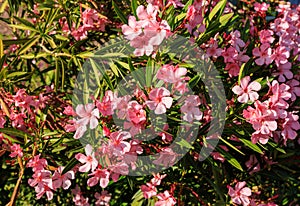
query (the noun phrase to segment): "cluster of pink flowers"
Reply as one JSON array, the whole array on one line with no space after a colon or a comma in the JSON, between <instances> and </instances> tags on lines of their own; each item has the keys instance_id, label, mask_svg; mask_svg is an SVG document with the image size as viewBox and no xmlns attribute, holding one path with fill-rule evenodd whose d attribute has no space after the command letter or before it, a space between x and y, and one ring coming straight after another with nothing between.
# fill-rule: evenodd
<instances>
[{"instance_id":1,"label":"cluster of pink flowers","mask_svg":"<svg viewBox=\"0 0 300 206\"><path fill-rule=\"evenodd\" d=\"M40 199L45 193L49 201L53 198L53 191L55 191L59 188L64 188L62 189L66 190L71 186L71 182L70 179L75 179L75 174L73 170L69 171L64 174L62 174L64 167L61 166L56 169L53 175L52 174L50 170L47 170L48 163L46 159L42 158L41 159L39 154L30 159L26 166L31 168L34 173L31 179L28 180L28 184L32 187L34 187L37 194L36 195L37 199Z\"/></svg>"},{"instance_id":2,"label":"cluster of pink flowers","mask_svg":"<svg viewBox=\"0 0 300 206\"><path fill-rule=\"evenodd\" d=\"M145 55L149 56L155 51L155 47L159 46L165 38L167 38L170 34L170 27L167 22L168 21L163 20L159 20L157 16L159 12L159 7L153 5L149 3L146 9L143 5L139 6L136 11L138 17L138 21L135 16L130 16L128 20L128 25L122 25L122 31L126 39L130 40L130 45L135 48L134 54L137 56L141 56Z\"/></svg>"},{"instance_id":3,"label":"cluster of pink flowers","mask_svg":"<svg viewBox=\"0 0 300 206\"><path fill-rule=\"evenodd\" d=\"M269 138L274 137L275 142L283 142L285 145L288 139L293 140L297 137L296 131L300 129L300 123L298 122L299 116L293 111L288 110L290 105L287 101L291 99L290 87L284 83L280 84L275 80L269 84L269 92L262 98L264 99L269 98L262 102L257 99L254 103L254 108L250 106L245 110L243 111L243 115L249 123L251 123L253 128L255 131L252 135L252 142L255 143L258 141L263 144L267 143Z\"/></svg>"},{"instance_id":4,"label":"cluster of pink flowers","mask_svg":"<svg viewBox=\"0 0 300 206\"><path fill-rule=\"evenodd\" d=\"M162 193L157 193L157 188L155 188L161 184L161 180L166 177L166 174L162 175L158 174L153 174L154 177L152 178L150 182L146 183L146 185L142 185L141 187L141 191L142 191L145 198L148 199L153 197L157 197L158 201L155 204L155 206L172 206L176 204L176 200L175 199L170 193L168 190L166 190Z\"/></svg>"},{"instance_id":5,"label":"cluster of pink flowers","mask_svg":"<svg viewBox=\"0 0 300 206\"><path fill-rule=\"evenodd\" d=\"M108 21L106 17L100 14L94 9L87 9L81 14L81 18L80 25L77 27L74 22L71 27L70 29L65 17L59 20L63 32L68 35L71 34L77 41L82 40L87 38L89 30L90 31L105 31L105 25L106 25Z\"/></svg>"},{"instance_id":6,"label":"cluster of pink flowers","mask_svg":"<svg viewBox=\"0 0 300 206\"><path fill-rule=\"evenodd\" d=\"M256 198L252 197L253 193L252 193L250 188L248 187L246 187L246 182L244 181L242 182L237 182L234 188L233 188L230 186L228 186L228 193L231 198L231 201L236 204L238 205L247 206L278 206L278 205L272 202L265 203L264 201L258 200Z\"/></svg>"}]
</instances>

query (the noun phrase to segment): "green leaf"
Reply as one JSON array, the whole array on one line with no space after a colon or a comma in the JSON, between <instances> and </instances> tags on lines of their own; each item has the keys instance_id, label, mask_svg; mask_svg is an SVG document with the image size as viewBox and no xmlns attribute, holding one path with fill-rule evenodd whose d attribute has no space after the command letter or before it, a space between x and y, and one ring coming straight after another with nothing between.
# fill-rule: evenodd
<instances>
[{"instance_id":1,"label":"green leaf","mask_svg":"<svg viewBox=\"0 0 300 206\"><path fill-rule=\"evenodd\" d=\"M226 14L220 17L219 21L221 25L221 26L225 26L227 24L234 14L235 13L230 13Z\"/></svg>"},{"instance_id":2,"label":"green leaf","mask_svg":"<svg viewBox=\"0 0 300 206\"><path fill-rule=\"evenodd\" d=\"M216 150L221 153L228 162L233 166L241 171L243 171L243 169L239 162L230 154L222 149L218 147L217 146Z\"/></svg>"},{"instance_id":3,"label":"green leaf","mask_svg":"<svg viewBox=\"0 0 300 206\"><path fill-rule=\"evenodd\" d=\"M120 71L116 64L113 63L113 61L110 65L110 67L113 73L118 77L119 77L119 73Z\"/></svg>"},{"instance_id":4,"label":"green leaf","mask_svg":"<svg viewBox=\"0 0 300 206\"><path fill-rule=\"evenodd\" d=\"M222 14L227 2L226 0L223 0L219 1L209 14L208 19L209 17L209 21L211 21L215 15L219 12Z\"/></svg>"},{"instance_id":5,"label":"green leaf","mask_svg":"<svg viewBox=\"0 0 300 206\"><path fill-rule=\"evenodd\" d=\"M137 15L136 10L138 6L137 4L137 0L131 0L131 5L132 11L135 17L138 19Z\"/></svg>"},{"instance_id":6,"label":"green leaf","mask_svg":"<svg viewBox=\"0 0 300 206\"><path fill-rule=\"evenodd\" d=\"M14 16L14 18L22 24L26 26L31 28L32 29L37 31L38 32L35 28L36 26L30 22L25 20L25 19L17 17L18 16Z\"/></svg>"},{"instance_id":7,"label":"green leaf","mask_svg":"<svg viewBox=\"0 0 300 206\"><path fill-rule=\"evenodd\" d=\"M121 10L115 2L116 1L112 1L112 5L114 9L114 11L115 11L117 15L124 24L127 24L128 22L127 18L125 16Z\"/></svg>"},{"instance_id":8,"label":"green leaf","mask_svg":"<svg viewBox=\"0 0 300 206\"><path fill-rule=\"evenodd\" d=\"M25 75L29 74L31 73L25 72L14 72L7 75L7 77L8 79L17 77L21 77Z\"/></svg>"},{"instance_id":9,"label":"green leaf","mask_svg":"<svg viewBox=\"0 0 300 206\"><path fill-rule=\"evenodd\" d=\"M18 130L14 128L0 128L0 132L5 134L7 135L11 135L17 137L23 138L24 139L28 137L33 138L31 135L20 130ZM24 143L24 141L19 139L20 142Z\"/></svg>"},{"instance_id":10,"label":"green leaf","mask_svg":"<svg viewBox=\"0 0 300 206\"><path fill-rule=\"evenodd\" d=\"M238 84L240 85L241 80L244 76L244 70L246 63L243 63L240 69L239 75L238 78Z\"/></svg>"},{"instance_id":11,"label":"green leaf","mask_svg":"<svg viewBox=\"0 0 300 206\"><path fill-rule=\"evenodd\" d=\"M190 143L185 140L186 139L181 138L179 142L177 142L175 143L185 148L192 149L194 148Z\"/></svg>"},{"instance_id":12,"label":"green leaf","mask_svg":"<svg viewBox=\"0 0 300 206\"><path fill-rule=\"evenodd\" d=\"M49 54L45 52L41 52L39 53L35 54L37 53L32 53L24 55L19 56L24 59L33 59L37 58L46 57L50 55L51 54Z\"/></svg>"},{"instance_id":13,"label":"green leaf","mask_svg":"<svg viewBox=\"0 0 300 206\"><path fill-rule=\"evenodd\" d=\"M74 168L75 165L79 163L79 161L77 159L73 158L73 159L69 161L62 172L62 174L64 174Z\"/></svg>"},{"instance_id":14,"label":"green leaf","mask_svg":"<svg viewBox=\"0 0 300 206\"><path fill-rule=\"evenodd\" d=\"M18 29L25 30L25 31L28 30L39 33L39 31L34 28L21 24L17 24L19 25L9 25L10 27Z\"/></svg>"},{"instance_id":15,"label":"green leaf","mask_svg":"<svg viewBox=\"0 0 300 206\"><path fill-rule=\"evenodd\" d=\"M154 65L154 60L153 62L151 58L149 58L147 63L146 72L146 86L149 87L151 86L153 78L154 68L155 70Z\"/></svg>"},{"instance_id":16,"label":"green leaf","mask_svg":"<svg viewBox=\"0 0 300 206\"><path fill-rule=\"evenodd\" d=\"M280 152L284 154L286 154L286 153L283 149L279 147L279 145L273 142L269 141L268 140L268 144L275 149Z\"/></svg>"},{"instance_id":17,"label":"green leaf","mask_svg":"<svg viewBox=\"0 0 300 206\"><path fill-rule=\"evenodd\" d=\"M239 137L239 140L242 142L248 147L254 151L259 153L262 154L263 154L263 152L260 147L259 147L255 144L254 144L249 140Z\"/></svg>"},{"instance_id":18,"label":"green leaf","mask_svg":"<svg viewBox=\"0 0 300 206\"><path fill-rule=\"evenodd\" d=\"M141 190L138 190L132 198L133 202L132 201L131 206L142 206L144 201L145 201L145 199Z\"/></svg>"},{"instance_id":19,"label":"green leaf","mask_svg":"<svg viewBox=\"0 0 300 206\"><path fill-rule=\"evenodd\" d=\"M246 155L238 149L233 145L221 137L219 137L221 141L225 143L225 144L233 149L243 155Z\"/></svg>"},{"instance_id":20,"label":"green leaf","mask_svg":"<svg viewBox=\"0 0 300 206\"><path fill-rule=\"evenodd\" d=\"M35 37L33 38L28 41L22 46L18 52L19 56L20 55L26 52L27 51L35 44L39 41L39 37Z\"/></svg>"}]
</instances>

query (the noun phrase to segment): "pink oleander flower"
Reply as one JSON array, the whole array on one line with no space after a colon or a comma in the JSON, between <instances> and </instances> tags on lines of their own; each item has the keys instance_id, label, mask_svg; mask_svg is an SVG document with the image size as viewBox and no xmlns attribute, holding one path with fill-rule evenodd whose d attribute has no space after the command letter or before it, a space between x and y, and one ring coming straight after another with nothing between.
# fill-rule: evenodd
<instances>
[{"instance_id":1,"label":"pink oleander flower","mask_svg":"<svg viewBox=\"0 0 300 206\"><path fill-rule=\"evenodd\" d=\"M273 54L272 55L272 60L273 58L277 66L281 65L279 64L284 64L288 62L288 58L290 57L290 53L288 49L286 47L282 46L278 46L275 50Z\"/></svg>"},{"instance_id":2,"label":"pink oleander flower","mask_svg":"<svg viewBox=\"0 0 300 206\"><path fill-rule=\"evenodd\" d=\"M261 85L258 82L254 81L249 84L250 80L250 76L247 76L241 79L241 84L239 87L238 85L234 86L232 90L235 94L239 95L238 100L241 103L247 103L249 100L253 102L259 98L259 96L257 92L258 91L261 89Z\"/></svg>"},{"instance_id":3,"label":"pink oleander flower","mask_svg":"<svg viewBox=\"0 0 300 206\"><path fill-rule=\"evenodd\" d=\"M110 174L106 169L103 169L97 168L95 171L88 175L94 177L89 178L87 182L87 184L89 187L93 187L94 186L99 182L101 188L106 188L109 182L109 178Z\"/></svg>"},{"instance_id":4,"label":"pink oleander flower","mask_svg":"<svg viewBox=\"0 0 300 206\"><path fill-rule=\"evenodd\" d=\"M187 121L191 123L195 120L199 120L201 119L203 115L199 108L200 103L200 99L199 96L195 95L189 95L185 100L184 104L181 106L180 110L183 114L183 120Z\"/></svg>"},{"instance_id":5,"label":"pink oleander flower","mask_svg":"<svg viewBox=\"0 0 300 206\"><path fill-rule=\"evenodd\" d=\"M247 109L243 111L243 115L247 122L251 123L253 128L257 131L253 133L252 137L253 139L254 135L259 135L264 136L260 141L262 144L266 144L268 140L265 136L271 137L269 136L272 136L272 132L276 130L277 128L277 123L276 121L277 117L277 113L273 110L269 109L267 103L262 103L258 100L254 102L255 109L249 106ZM257 139L258 138L257 137L252 140Z\"/></svg>"},{"instance_id":6,"label":"pink oleander flower","mask_svg":"<svg viewBox=\"0 0 300 206\"><path fill-rule=\"evenodd\" d=\"M176 203L176 199L170 194L168 190L167 190L165 191L163 192L165 193L159 193L157 196L158 200L155 204L155 206L174 206Z\"/></svg>"},{"instance_id":7,"label":"pink oleander flower","mask_svg":"<svg viewBox=\"0 0 300 206\"><path fill-rule=\"evenodd\" d=\"M116 99L116 105L117 113L117 117L122 119L126 117L126 115L128 107L128 102L129 102L131 98L129 95L125 95L127 96L120 97Z\"/></svg>"},{"instance_id":8,"label":"pink oleander flower","mask_svg":"<svg viewBox=\"0 0 300 206\"><path fill-rule=\"evenodd\" d=\"M157 159L152 162L157 165L162 165L166 167L172 166L175 162L178 155L178 154L175 153L172 149L167 147L168 148L162 148L162 149L157 156Z\"/></svg>"},{"instance_id":9,"label":"pink oleander flower","mask_svg":"<svg viewBox=\"0 0 300 206\"><path fill-rule=\"evenodd\" d=\"M21 158L22 156L23 158L23 153L22 149L19 144L14 144L10 147L11 151L11 154L9 156L13 158L17 156Z\"/></svg>"},{"instance_id":10,"label":"pink oleander flower","mask_svg":"<svg viewBox=\"0 0 300 206\"><path fill-rule=\"evenodd\" d=\"M71 186L71 182L70 179L75 179L75 175L74 171L71 170L62 175L64 168L63 166L59 166L57 170L54 173L53 178L52 176L53 185L53 189L57 190L56 189L61 187L65 190L66 190Z\"/></svg>"},{"instance_id":11,"label":"pink oleander flower","mask_svg":"<svg viewBox=\"0 0 300 206\"><path fill-rule=\"evenodd\" d=\"M149 38L149 44L155 46L159 46L162 42L163 40L169 36L170 31L170 27L167 22L168 21L163 20L160 22L150 22L148 26L144 29L145 36Z\"/></svg>"},{"instance_id":12,"label":"pink oleander flower","mask_svg":"<svg viewBox=\"0 0 300 206\"><path fill-rule=\"evenodd\" d=\"M294 79L291 80L285 83L290 87L289 93L290 91L291 95L291 101L295 102L293 101L295 101L297 97L300 97L300 82Z\"/></svg>"},{"instance_id":13,"label":"pink oleander flower","mask_svg":"<svg viewBox=\"0 0 300 206\"><path fill-rule=\"evenodd\" d=\"M122 27L122 31L125 36L126 39L131 40L132 40L137 37L143 32L142 29L142 24L136 20L137 19L133 16L130 16L128 20L128 25L123 25Z\"/></svg>"},{"instance_id":14,"label":"pink oleander flower","mask_svg":"<svg viewBox=\"0 0 300 206\"><path fill-rule=\"evenodd\" d=\"M148 109L154 110L154 113L157 114L161 114L166 113L166 109L169 109L171 106L174 98L170 97L170 91L163 87L160 88L156 88L152 90L151 91L149 94L149 99L151 100L146 101L146 105L150 108Z\"/></svg>"},{"instance_id":15,"label":"pink oleander flower","mask_svg":"<svg viewBox=\"0 0 300 206\"><path fill-rule=\"evenodd\" d=\"M248 169L249 172L250 170L249 174L251 175L256 172L260 171L260 165L255 155L250 155L250 158L245 164Z\"/></svg>"},{"instance_id":16,"label":"pink oleander flower","mask_svg":"<svg viewBox=\"0 0 300 206\"><path fill-rule=\"evenodd\" d=\"M153 174L154 177L152 178L150 182L151 182L151 184L155 186L159 186L161 184L161 180L165 178L167 175L168 174L160 175L158 172L157 174Z\"/></svg>"},{"instance_id":17,"label":"pink oleander flower","mask_svg":"<svg viewBox=\"0 0 300 206\"><path fill-rule=\"evenodd\" d=\"M269 65L273 60L272 53L272 48L271 50L270 44L267 43L263 44L258 48L259 47L257 47L253 49L252 54L256 57L260 57L256 59L255 62L257 65L261 66L265 64L265 65Z\"/></svg>"},{"instance_id":18,"label":"pink oleander flower","mask_svg":"<svg viewBox=\"0 0 300 206\"><path fill-rule=\"evenodd\" d=\"M131 138L131 136L129 132L123 131L117 131L119 132L114 132L110 134L110 138L108 144L109 142L109 146L111 149L113 154L117 156L124 155L125 153L130 151L130 148L131 146L129 142L123 140L127 140Z\"/></svg>"},{"instance_id":19,"label":"pink oleander flower","mask_svg":"<svg viewBox=\"0 0 300 206\"><path fill-rule=\"evenodd\" d=\"M49 201L53 199L53 192L49 186L47 185L43 185L43 187L38 187L40 186L35 187L35 192L37 193L36 195L37 199L39 199L45 194L46 194L48 202Z\"/></svg>"},{"instance_id":20,"label":"pink oleander flower","mask_svg":"<svg viewBox=\"0 0 300 206\"><path fill-rule=\"evenodd\" d=\"M85 198L82 194L82 193L78 185L76 185L75 189L73 189L71 190L73 195L74 195L73 199L73 203L74 202L76 206L89 206L90 204L88 203L89 199L90 198Z\"/></svg>"},{"instance_id":21,"label":"pink oleander flower","mask_svg":"<svg viewBox=\"0 0 300 206\"><path fill-rule=\"evenodd\" d=\"M136 10L137 15L139 19L142 23L146 24L146 25L151 22L156 22L156 17L158 12L157 7L154 6L150 3L149 3L146 8L142 5L138 6Z\"/></svg>"},{"instance_id":22,"label":"pink oleander flower","mask_svg":"<svg viewBox=\"0 0 300 206\"><path fill-rule=\"evenodd\" d=\"M284 139L284 143L286 144L287 139L294 140L297 136L297 131L300 130L299 116L289 112L282 125L282 130L281 134Z\"/></svg>"},{"instance_id":23,"label":"pink oleander flower","mask_svg":"<svg viewBox=\"0 0 300 206\"><path fill-rule=\"evenodd\" d=\"M127 120L134 123L135 124L143 124L146 120L146 111L144 110L142 105L141 105L136 101L132 101L128 103L127 116L126 115Z\"/></svg>"},{"instance_id":24,"label":"pink oleander flower","mask_svg":"<svg viewBox=\"0 0 300 206\"><path fill-rule=\"evenodd\" d=\"M218 41L213 38L211 38L208 43L208 48L206 49L206 53L209 57L213 57L216 58L220 56L221 56L222 52L222 49L220 48L218 48Z\"/></svg>"},{"instance_id":25,"label":"pink oleander flower","mask_svg":"<svg viewBox=\"0 0 300 206\"><path fill-rule=\"evenodd\" d=\"M275 75L279 75L278 80L280 82L285 82L287 78L288 79L292 79L293 78L293 74L291 70L292 64L289 62L288 62L284 64L280 64L278 68L277 69L277 73L276 71Z\"/></svg>"},{"instance_id":26,"label":"pink oleander flower","mask_svg":"<svg viewBox=\"0 0 300 206\"><path fill-rule=\"evenodd\" d=\"M96 105L100 113L104 116L109 116L114 114L114 111L116 107L115 102L117 98L116 95L112 91L108 90L107 92L106 90L104 97L103 96L101 103L100 101L96 101Z\"/></svg>"},{"instance_id":27,"label":"pink oleander flower","mask_svg":"<svg viewBox=\"0 0 300 206\"><path fill-rule=\"evenodd\" d=\"M105 190L101 192L101 194L97 192L96 192L94 196L97 200L95 203L96 206L109 206L109 202L111 198L111 194L107 193L109 192Z\"/></svg>"},{"instance_id":28,"label":"pink oleander flower","mask_svg":"<svg viewBox=\"0 0 300 206\"><path fill-rule=\"evenodd\" d=\"M109 169L111 173L111 178L114 182L118 181L119 176L122 175L128 175L129 171L129 166L124 162L119 162L119 163L109 166Z\"/></svg>"},{"instance_id":29,"label":"pink oleander flower","mask_svg":"<svg viewBox=\"0 0 300 206\"><path fill-rule=\"evenodd\" d=\"M290 106L289 105L286 101L290 99L292 95L289 91L290 89L291 88L287 85L283 83L281 84L279 84L277 80L273 80L271 84L269 84L269 92L271 91L272 94L268 101L271 107L279 113L280 113L280 110L285 109L286 109Z\"/></svg>"},{"instance_id":30,"label":"pink oleander flower","mask_svg":"<svg viewBox=\"0 0 300 206\"><path fill-rule=\"evenodd\" d=\"M146 183L146 185L142 185L141 188L141 190L143 193L144 198L148 199L154 196L156 196L157 192L157 188L153 185L150 183Z\"/></svg>"},{"instance_id":31,"label":"pink oleander flower","mask_svg":"<svg viewBox=\"0 0 300 206\"><path fill-rule=\"evenodd\" d=\"M231 196L231 198L232 202L239 205L248 206L250 203L251 189L247 187L244 186L246 186L246 182L244 180L243 182L239 182L236 184L234 190L232 187L228 186L229 191L228 192L229 196Z\"/></svg>"},{"instance_id":32,"label":"pink oleander flower","mask_svg":"<svg viewBox=\"0 0 300 206\"><path fill-rule=\"evenodd\" d=\"M239 31L237 30L233 31L235 32L231 32L231 38L230 42L233 47L235 47L235 49L239 52L240 52L240 48L245 47L246 44L245 43L242 39L240 39L241 36Z\"/></svg>"},{"instance_id":33,"label":"pink oleander flower","mask_svg":"<svg viewBox=\"0 0 300 206\"><path fill-rule=\"evenodd\" d=\"M270 5L265 3L266 2L261 3L255 2L254 5L254 10L258 12L266 12L268 9Z\"/></svg>"},{"instance_id":34,"label":"pink oleander flower","mask_svg":"<svg viewBox=\"0 0 300 206\"><path fill-rule=\"evenodd\" d=\"M76 114L81 118L75 121L78 126L74 135L74 138L77 139L81 138L84 133L87 129L87 125L89 124L90 125L89 127L90 129L94 129L98 126L99 112L99 111L96 107L95 109L95 105L91 103L84 105L81 104L77 105L76 110Z\"/></svg>"},{"instance_id":35,"label":"pink oleander flower","mask_svg":"<svg viewBox=\"0 0 300 206\"><path fill-rule=\"evenodd\" d=\"M271 36L275 35L273 34L275 33L271 30L267 29L263 30L262 29L259 33L260 39L260 41L263 45L264 43L268 43L272 44L274 42L275 38Z\"/></svg>"},{"instance_id":36,"label":"pink oleander flower","mask_svg":"<svg viewBox=\"0 0 300 206\"><path fill-rule=\"evenodd\" d=\"M230 77L235 77L239 75L240 70L240 66L236 63L227 63L225 68L223 69L227 71L228 71Z\"/></svg>"},{"instance_id":37,"label":"pink oleander flower","mask_svg":"<svg viewBox=\"0 0 300 206\"><path fill-rule=\"evenodd\" d=\"M132 40L131 39L130 45L135 48L134 55L138 56L142 56L145 55L149 56L153 53L154 49L153 44L152 46L149 42L149 37L145 35L140 35L142 36L138 36Z\"/></svg>"},{"instance_id":38,"label":"pink oleander flower","mask_svg":"<svg viewBox=\"0 0 300 206\"><path fill-rule=\"evenodd\" d=\"M234 47L230 46L229 48L225 49L224 50L222 53L223 59L224 57L224 62L227 63L235 63L238 56L238 52Z\"/></svg>"},{"instance_id":39,"label":"pink oleander flower","mask_svg":"<svg viewBox=\"0 0 300 206\"><path fill-rule=\"evenodd\" d=\"M34 157L34 158L29 160L29 161L26 166L27 167L32 167L33 172L38 172L36 171L42 170L48 165L47 160L43 158L40 159L40 154L35 156Z\"/></svg>"},{"instance_id":40,"label":"pink oleander flower","mask_svg":"<svg viewBox=\"0 0 300 206\"><path fill-rule=\"evenodd\" d=\"M51 187L52 187L52 185L51 172L47 170L39 170L34 173L32 177L33 177L33 179L29 179L28 182L28 184L32 187L38 186L40 187L44 187L42 186L47 185Z\"/></svg>"},{"instance_id":41,"label":"pink oleander flower","mask_svg":"<svg viewBox=\"0 0 300 206\"><path fill-rule=\"evenodd\" d=\"M203 17L205 8L200 1L198 2L196 1L192 4L194 5L189 6L188 9L186 18L187 20L187 24L184 26L188 29L189 33L194 35L197 36L199 35L198 32L200 33L204 32L206 28L205 29L204 16ZM196 27L197 29L197 31L193 32L193 31Z\"/></svg>"},{"instance_id":42,"label":"pink oleander flower","mask_svg":"<svg viewBox=\"0 0 300 206\"><path fill-rule=\"evenodd\" d=\"M69 116L76 116L76 112L74 110L72 106L68 106L64 107L64 111L63 114L65 114Z\"/></svg>"},{"instance_id":43,"label":"pink oleander flower","mask_svg":"<svg viewBox=\"0 0 300 206\"><path fill-rule=\"evenodd\" d=\"M179 65L174 66L169 64L167 64L165 65L157 71L157 78L164 81L165 82L172 83L176 83L184 80L185 79L184 76L186 75L187 71L187 69L185 68L179 67Z\"/></svg>"},{"instance_id":44,"label":"pink oleander flower","mask_svg":"<svg viewBox=\"0 0 300 206\"><path fill-rule=\"evenodd\" d=\"M98 164L98 162L94 155L93 149L91 145L87 144L85 147L85 153L86 155L79 153L75 155L75 158L80 162L84 164L85 165L80 166L79 169L80 172L87 172L91 170L92 172L97 168Z\"/></svg>"}]
</instances>

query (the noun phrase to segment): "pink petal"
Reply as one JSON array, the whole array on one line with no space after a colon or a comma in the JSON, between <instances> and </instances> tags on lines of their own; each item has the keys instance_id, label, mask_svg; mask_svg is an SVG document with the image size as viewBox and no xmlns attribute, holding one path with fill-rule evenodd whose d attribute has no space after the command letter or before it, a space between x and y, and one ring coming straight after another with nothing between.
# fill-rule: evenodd
<instances>
[{"instance_id":1,"label":"pink petal","mask_svg":"<svg viewBox=\"0 0 300 206\"><path fill-rule=\"evenodd\" d=\"M162 99L162 103L167 107L165 108L170 108L172 104L173 100L173 98L171 97L163 97Z\"/></svg>"},{"instance_id":2,"label":"pink petal","mask_svg":"<svg viewBox=\"0 0 300 206\"><path fill-rule=\"evenodd\" d=\"M249 99L248 96L248 94L244 93L244 94L238 97L238 101L241 103L247 103Z\"/></svg>"},{"instance_id":3,"label":"pink petal","mask_svg":"<svg viewBox=\"0 0 300 206\"><path fill-rule=\"evenodd\" d=\"M259 97L258 93L256 92L249 92L249 97L251 101L254 101L258 99Z\"/></svg>"},{"instance_id":4,"label":"pink petal","mask_svg":"<svg viewBox=\"0 0 300 206\"><path fill-rule=\"evenodd\" d=\"M240 95L243 93L243 89L239 86L237 85L233 87L232 90L235 94Z\"/></svg>"},{"instance_id":5,"label":"pink petal","mask_svg":"<svg viewBox=\"0 0 300 206\"><path fill-rule=\"evenodd\" d=\"M96 185L98 183L99 179L96 177L92 177L88 179L87 184L88 186L92 187Z\"/></svg>"},{"instance_id":6,"label":"pink petal","mask_svg":"<svg viewBox=\"0 0 300 206\"><path fill-rule=\"evenodd\" d=\"M155 110L154 109L155 114L161 114L166 113L166 108L164 104L163 103L159 103L158 105L157 103L157 106Z\"/></svg>"},{"instance_id":7,"label":"pink petal","mask_svg":"<svg viewBox=\"0 0 300 206\"><path fill-rule=\"evenodd\" d=\"M74 139L78 139L82 137L85 132L86 132L87 128L84 124L83 126L81 126L78 128L77 129L74 135Z\"/></svg>"},{"instance_id":8,"label":"pink petal","mask_svg":"<svg viewBox=\"0 0 300 206\"><path fill-rule=\"evenodd\" d=\"M90 129L95 129L98 125L98 119L96 117L92 116L90 119Z\"/></svg>"},{"instance_id":9,"label":"pink petal","mask_svg":"<svg viewBox=\"0 0 300 206\"><path fill-rule=\"evenodd\" d=\"M250 90L258 91L262 88L261 87L260 83L259 83L255 81L251 82L248 86L249 91Z\"/></svg>"},{"instance_id":10,"label":"pink petal","mask_svg":"<svg viewBox=\"0 0 300 206\"><path fill-rule=\"evenodd\" d=\"M78 104L76 108L75 111L76 109L76 114L82 118L87 116L87 114L85 110L84 105L80 104L79 105Z\"/></svg>"},{"instance_id":11,"label":"pink petal","mask_svg":"<svg viewBox=\"0 0 300 206\"><path fill-rule=\"evenodd\" d=\"M241 79L241 88L243 89L247 88L248 84L250 81L250 77L249 76L245 76L245 77Z\"/></svg>"},{"instance_id":12,"label":"pink petal","mask_svg":"<svg viewBox=\"0 0 300 206\"><path fill-rule=\"evenodd\" d=\"M242 194L246 196L251 196L251 189L247 187L246 187L240 190L241 195Z\"/></svg>"}]
</instances>

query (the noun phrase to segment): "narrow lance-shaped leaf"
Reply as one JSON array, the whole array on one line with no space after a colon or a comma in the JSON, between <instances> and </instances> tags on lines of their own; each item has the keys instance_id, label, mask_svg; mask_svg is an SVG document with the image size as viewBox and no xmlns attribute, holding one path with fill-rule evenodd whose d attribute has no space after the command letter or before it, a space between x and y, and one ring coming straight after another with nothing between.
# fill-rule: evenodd
<instances>
[{"instance_id":1,"label":"narrow lance-shaped leaf","mask_svg":"<svg viewBox=\"0 0 300 206\"><path fill-rule=\"evenodd\" d=\"M120 19L124 24L127 24L128 22L127 18L125 16L121 10L118 6L114 1L112 1L112 5L116 13Z\"/></svg>"}]
</instances>

